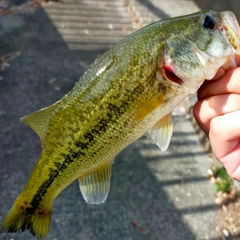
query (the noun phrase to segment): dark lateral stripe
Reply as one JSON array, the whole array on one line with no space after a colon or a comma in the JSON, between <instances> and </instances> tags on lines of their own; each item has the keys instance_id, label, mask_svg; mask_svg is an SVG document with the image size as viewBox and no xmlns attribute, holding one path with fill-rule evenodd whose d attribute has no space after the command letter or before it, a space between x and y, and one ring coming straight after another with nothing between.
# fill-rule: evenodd
<instances>
[{"instance_id":1,"label":"dark lateral stripe","mask_svg":"<svg viewBox=\"0 0 240 240\"><path fill-rule=\"evenodd\" d=\"M65 155L65 159L63 163L61 164L57 163L54 165L58 168L56 169L49 168L49 178L42 183L38 189L31 202L30 203L32 207L30 208L31 207L26 208L27 214L32 214L38 206L42 200L42 197L46 194L48 189L54 181L58 176L60 172L64 172L64 171L74 160L74 158L76 158L80 156L81 154L85 155L85 153L83 153L79 151L80 152L73 152L71 156L68 154L60 154L63 156Z\"/></svg>"},{"instance_id":2,"label":"dark lateral stripe","mask_svg":"<svg viewBox=\"0 0 240 240\"><path fill-rule=\"evenodd\" d=\"M109 112L104 118L100 119L98 123L94 127L91 131L84 133L84 142L79 141L75 142L75 146L80 149L79 150L66 154L64 153L60 154L64 159L63 164L55 162L56 169L49 168L49 175L48 179L43 182L38 189L31 202L30 203L31 207L26 208L27 214L33 214L37 208L50 187L55 180L59 175L59 173L63 173L69 166L73 162L77 159L81 162L80 157L86 155L85 151L87 150L89 146L94 140L96 135L98 135L107 130L109 123L115 122L112 116L119 117L124 113L124 109L128 108L129 103L128 101L122 102L122 106L116 106L110 103L108 107Z\"/></svg>"}]
</instances>

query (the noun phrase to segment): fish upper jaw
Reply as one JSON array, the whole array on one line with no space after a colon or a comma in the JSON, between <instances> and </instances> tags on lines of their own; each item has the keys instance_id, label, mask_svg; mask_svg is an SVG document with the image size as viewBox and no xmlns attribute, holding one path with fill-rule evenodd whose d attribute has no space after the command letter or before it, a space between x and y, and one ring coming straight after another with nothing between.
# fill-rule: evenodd
<instances>
[{"instance_id":1,"label":"fish upper jaw","mask_svg":"<svg viewBox=\"0 0 240 240\"><path fill-rule=\"evenodd\" d=\"M233 49L233 53L222 67L226 70L230 68L239 66L240 64L240 27L238 22L235 16L232 12L226 11L222 13L223 22L221 28L223 34L228 41L230 45L231 45Z\"/></svg>"},{"instance_id":2,"label":"fish upper jaw","mask_svg":"<svg viewBox=\"0 0 240 240\"><path fill-rule=\"evenodd\" d=\"M222 13L223 19L222 29L226 31L224 33L229 42L239 54L240 52L240 27L238 22L235 16L232 12L227 12L227 11Z\"/></svg>"}]
</instances>

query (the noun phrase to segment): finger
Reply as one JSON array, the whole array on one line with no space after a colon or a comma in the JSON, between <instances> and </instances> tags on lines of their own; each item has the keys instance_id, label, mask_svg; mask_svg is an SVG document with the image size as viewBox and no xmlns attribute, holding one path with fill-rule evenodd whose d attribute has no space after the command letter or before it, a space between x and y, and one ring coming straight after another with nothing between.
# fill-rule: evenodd
<instances>
[{"instance_id":1,"label":"finger","mask_svg":"<svg viewBox=\"0 0 240 240\"><path fill-rule=\"evenodd\" d=\"M198 98L201 99L214 95L229 93L240 93L240 68L233 68L226 72L226 73L223 77L219 79L214 81L210 80L211 81L206 81L201 87L198 92Z\"/></svg>"},{"instance_id":2,"label":"finger","mask_svg":"<svg viewBox=\"0 0 240 240\"><path fill-rule=\"evenodd\" d=\"M239 125L236 129L236 126L232 125L230 132L230 133L234 132L233 136L232 134L233 139L231 140L226 140L230 137L229 132L221 132L220 128L219 131L215 137L214 134L210 129L210 133L209 135L212 147L212 148L218 159L224 166L228 172L229 176L239 181L240 181L240 140L239 135L240 137ZM218 123L223 124L224 124L221 120L226 121L222 119L217 119ZM239 118L240 114L230 114L229 118L235 117L232 115L238 115ZM223 135L226 134L225 136L229 136L226 139ZM224 116L220 116L216 118L221 118ZM238 135L237 137L235 136Z\"/></svg>"},{"instance_id":3,"label":"finger","mask_svg":"<svg viewBox=\"0 0 240 240\"><path fill-rule=\"evenodd\" d=\"M222 78L225 73L227 71L222 68L220 68L212 80L208 80L208 81L217 80L221 78L221 76Z\"/></svg>"},{"instance_id":4,"label":"finger","mask_svg":"<svg viewBox=\"0 0 240 240\"><path fill-rule=\"evenodd\" d=\"M218 80L219 79L224 76L224 75L226 71L222 68L220 68L214 77L210 80L205 80L205 81L202 86L198 91L198 95L200 92L200 95L202 91L205 91L203 90L201 89L206 87L203 86L208 86L208 82L209 83L212 81Z\"/></svg>"},{"instance_id":5,"label":"finger","mask_svg":"<svg viewBox=\"0 0 240 240\"><path fill-rule=\"evenodd\" d=\"M210 139L213 151L218 159L224 164L229 160L228 156L232 156L232 157L236 158L236 154L239 154L238 157L240 158L240 147L239 149L235 148L239 145L240 127L239 121L240 117L240 110L233 112L213 118L210 123L209 139Z\"/></svg>"},{"instance_id":6,"label":"finger","mask_svg":"<svg viewBox=\"0 0 240 240\"><path fill-rule=\"evenodd\" d=\"M193 112L196 120L205 133L208 134L210 126L210 122L214 117L225 114L235 111L240 110L240 95L238 94L226 94L222 95L216 95L209 98L204 99L196 103L193 109Z\"/></svg>"},{"instance_id":7,"label":"finger","mask_svg":"<svg viewBox=\"0 0 240 240\"><path fill-rule=\"evenodd\" d=\"M223 164L227 171L230 177L231 177L239 181L240 181L240 140L236 141L236 146L229 154L219 160L223 163Z\"/></svg>"}]
</instances>

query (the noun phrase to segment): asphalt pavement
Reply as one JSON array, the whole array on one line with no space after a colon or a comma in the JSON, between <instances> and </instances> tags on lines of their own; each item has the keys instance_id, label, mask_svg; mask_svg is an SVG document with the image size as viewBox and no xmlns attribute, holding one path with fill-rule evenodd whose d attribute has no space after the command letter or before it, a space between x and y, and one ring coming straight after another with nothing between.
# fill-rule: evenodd
<instances>
[{"instance_id":1,"label":"asphalt pavement","mask_svg":"<svg viewBox=\"0 0 240 240\"><path fill-rule=\"evenodd\" d=\"M240 16L238 1L176 1L137 0L133 1L115 0L63 0L61 4L47 4L34 12L21 10L17 13L0 16L0 92L0 224L10 208L15 199L24 186L41 151L39 138L31 129L19 122L21 117L55 102L65 95L93 61L121 39L138 28L158 19L185 14L208 8L215 10L231 10ZM174 133L169 149L163 153L152 143L147 138L143 137L122 151L116 158L113 168L111 188L107 201L101 205L87 205L81 195L76 181L62 192L54 203L51 226L47 240L183 240L209 239L214 240L224 239L218 223L219 218L214 199L214 185L206 178L207 170L211 163L188 119L186 107L183 105L174 112ZM19 233L0 233L0 239L6 240L35 239L29 232Z\"/></svg>"}]
</instances>

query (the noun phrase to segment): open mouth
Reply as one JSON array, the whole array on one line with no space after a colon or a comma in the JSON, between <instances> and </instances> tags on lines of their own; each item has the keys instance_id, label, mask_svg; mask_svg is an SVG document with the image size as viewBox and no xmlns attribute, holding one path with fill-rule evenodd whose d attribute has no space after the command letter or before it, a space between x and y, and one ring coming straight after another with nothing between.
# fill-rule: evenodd
<instances>
[{"instance_id":1,"label":"open mouth","mask_svg":"<svg viewBox=\"0 0 240 240\"><path fill-rule=\"evenodd\" d=\"M182 79L181 79L177 76L176 76L170 66L166 65L166 63L164 63L163 70L164 68L164 73L166 78L171 81L181 85L183 83Z\"/></svg>"}]
</instances>

